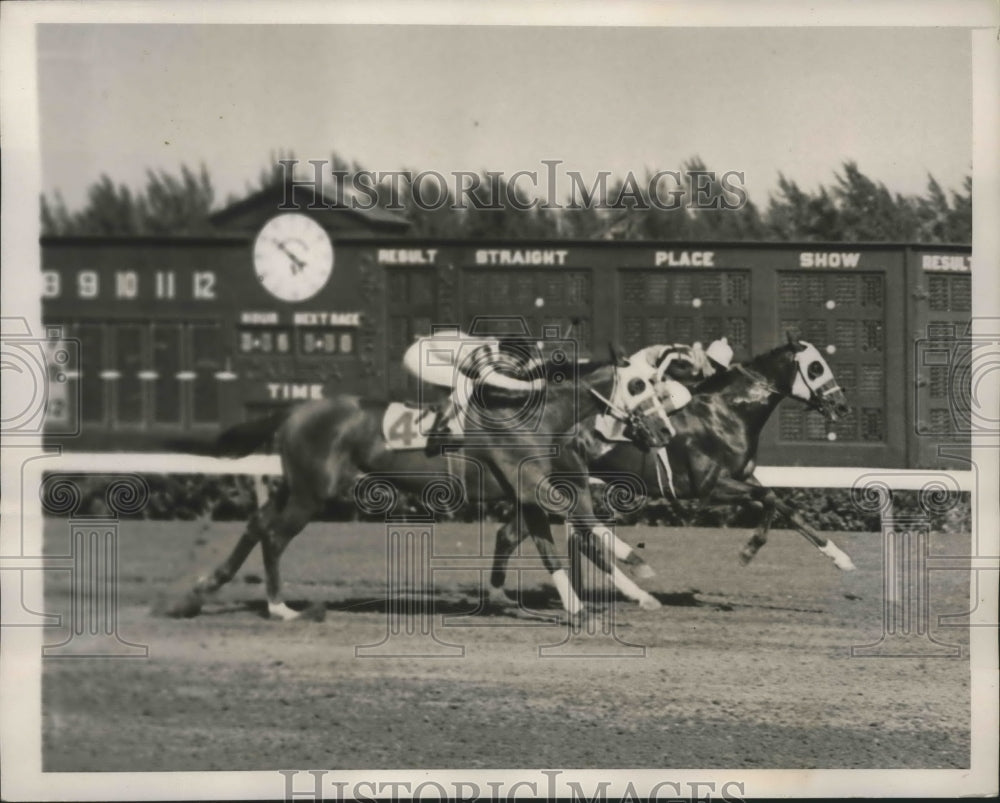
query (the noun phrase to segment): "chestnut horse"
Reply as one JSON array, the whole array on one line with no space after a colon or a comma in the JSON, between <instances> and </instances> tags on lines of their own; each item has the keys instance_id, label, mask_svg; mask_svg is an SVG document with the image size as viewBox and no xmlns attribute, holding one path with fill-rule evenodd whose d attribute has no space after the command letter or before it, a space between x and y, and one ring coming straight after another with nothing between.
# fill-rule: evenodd
<instances>
[{"instance_id":1,"label":"chestnut horse","mask_svg":"<svg viewBox=\"0 0 1000 803\"><path fill-rule=\"evenodd\" d=\"M385 403L370 403L356 396L342 395L306 403L265 418L237 425L222 433L208 452L223 457L242 457L271 442L281 456L283 477L277 492L253 515L233 551L210 575L200 578L186 596L167 611L174 616L196 616L208 596L230 581L256 544L262 547L269 615L283 619L299 616L282 601L279 561L290 541L315 517L329 499L354 482L356 499L363 508L384 499L387 488L418 492L430 507L445 497L448 506L464 496L471 501L500 497L514 502L525 533L531 535L568 614L579 615L585 610L556 551L549 524L549 512L571 498L574 548L586 553L612 578L617 589L649 610L661 605L615 566L612 553L637 565L643 562L606 527L598 526L583 458L571 445L581 421L608 410L620 365L543 363L536 392L529 393L480 385L466 414L466 430L461 442L461 457L485 467L488 480L470 488L442 485L442 472L428 471L435 460L442 466L443 457L429 458L419 452L390 451L381 432ZM646 398L643 408L615 409L627 422L636 442L647 448L662 445L658 421L663 419ZM499 603L510 602L499 588L491 592Z\"/></svg>"}]
</instances>

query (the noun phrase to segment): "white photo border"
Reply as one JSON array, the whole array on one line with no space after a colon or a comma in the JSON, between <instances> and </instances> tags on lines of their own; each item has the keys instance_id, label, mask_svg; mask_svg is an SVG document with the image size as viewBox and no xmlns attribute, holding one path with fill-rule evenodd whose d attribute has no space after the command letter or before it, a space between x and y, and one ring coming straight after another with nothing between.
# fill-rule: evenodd
<instances>
[{"instance_id":1,"label":"white photo border","mask_svg":"<svg viewBox=\"0 0 1000 803\"><path fill-rule=\"evenodd\" d=\"M937 26L970 29L973 63L973 232L974 318L1000 318L1000 147L1000 45L997 38L998 12L994 2L895 2L851 3L624 2L611 5L601 2L503 2L486 5L451 2L350 2L331 4L298 0L294 3L254 2L208 4L200 2L4 2L0 35L3 149L2 179L3 315L26 317L34 331L41 331L38 197L40 192L38 89L34 26L40 23L255 23L489 25L776 27L878 27ZM42 630L35 628L5 628L2 640L2 717L3 798L20 800L273 799L285 796L285 777L276 772L108 773L41 773L40 679ZM630 780L641 795L657 782L743 781L742 797L948 796L996 794L998 742L997 634L990 628L971 627L972 770L632 770L625 772L568 769L565 774L589 788L610 779L609 797L623 794ZM40 555L41 515L38 495L13 496L25 455L41 444L21 443L18 449L3 448L3 542L23 537ZM996 488L1000 486L997 443L976 453L979 492L974 494L981 547L990 555L1000 554ZM360 781L475 781L482 773L471 771L337 771L337 779L350 785ZM492 771L489 778L509 785L528 779L544 790L547 776L539 770ZM997 621L996 589L981 581L982 595L974 614L981 621ZM4 610L12 608L4 586Z\"/></svg>"}]
</instances>

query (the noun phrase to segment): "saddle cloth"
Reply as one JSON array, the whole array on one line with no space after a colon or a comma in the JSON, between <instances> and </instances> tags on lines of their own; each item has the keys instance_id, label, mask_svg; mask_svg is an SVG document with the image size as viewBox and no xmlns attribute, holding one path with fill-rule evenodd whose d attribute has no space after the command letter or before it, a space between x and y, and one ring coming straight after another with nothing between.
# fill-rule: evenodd
<instances>
[{"instance_id":1,"label":"saddle cloth","mask_svg":"<svg viewBox=\"0 0 1000 803\"><path fill-rule=\"evenodd\" d=\"M389 402L382 420L382 434L387 448L393 451L422 450L427 446L427 438L433 426L436 416L436 409L429 407L419 407L400 402ZM455 435L463 435L459 416L452 416L448 422L448 431Z\"/></svg>"}]
</instances>

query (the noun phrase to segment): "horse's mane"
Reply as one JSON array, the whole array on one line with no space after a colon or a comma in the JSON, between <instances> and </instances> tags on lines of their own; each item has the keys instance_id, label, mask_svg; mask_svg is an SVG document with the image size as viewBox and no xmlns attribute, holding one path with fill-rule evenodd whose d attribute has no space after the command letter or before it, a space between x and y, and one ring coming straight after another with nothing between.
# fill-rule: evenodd
<instances>
[{"instance_id":1,"label":"horse's mane","mask_svg":"<svg viewBox=\"0 0 1000 803\"><path fill-rule=\"evenodd\" d=\"M733 363L730 367L717 371L711 376L704 379L691 388L692 393L712 393L720 391L724 389L729 385L736 370L738 363Z\"/></svg>"},{"instance_id":2,"label":"horse's mane","mask_svg":"<svg viewBox=\"0 0 1000 803\"><path fill-rule=\"evenodd\" d=\"M778 354L789 349L788 344L782 344L768 351L753 357L746 363L732 363L728 368L718 371L692 388L692 393L715 393L726 389L739 371L739 366L744 365L752 369L759 369L762 364L770 361Z\"/></svg>"}]
</instances>

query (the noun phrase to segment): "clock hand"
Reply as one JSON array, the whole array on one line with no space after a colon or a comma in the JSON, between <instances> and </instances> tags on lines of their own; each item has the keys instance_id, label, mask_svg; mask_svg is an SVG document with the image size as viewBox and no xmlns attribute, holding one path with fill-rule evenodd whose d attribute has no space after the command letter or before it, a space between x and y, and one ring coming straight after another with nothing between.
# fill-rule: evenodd
<instances>
[{"instance_id":1,"label":"clock hand","mask_svg":"<svg viewBox=\"0 0 1000 803\"><path fill-rule=\"evenodd\" d=\"M294 254L282 241L275 239L274 241L278 248L287 255L294 264L291 272L296 273L306 267L306 264L303 260Z\"/></svg>"}]
</instances>

